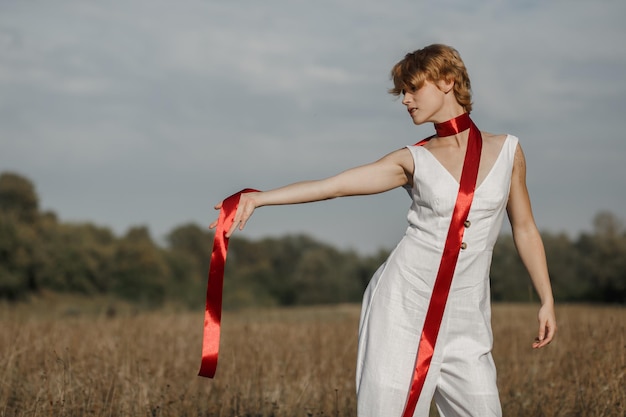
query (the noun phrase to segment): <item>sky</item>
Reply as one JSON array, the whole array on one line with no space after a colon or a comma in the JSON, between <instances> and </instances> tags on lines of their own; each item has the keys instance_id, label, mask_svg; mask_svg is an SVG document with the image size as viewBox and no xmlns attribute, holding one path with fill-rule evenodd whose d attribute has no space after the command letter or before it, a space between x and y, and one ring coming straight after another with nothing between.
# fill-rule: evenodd
<instances>
[{"instance_id":1,"label":"sky","mask_svg":"<svg viewBox=\"0 0 626 417\"><path fill-rule=\"evenodd\" d=\"M475 123L484 131L517 135L527 157L527 179L535 217L539 230L576 236L592 229L594 215L607 210L624 219L626 198L626 2L619 0L580 1L418 0L212 0L97 0L4 0L0 2L0 172L16 172L34 182L42 209L54 211L63 222L89 222L110 228L120 236L133 226L148 226L156 241L163 242L174 228L191 222L205 228L218 216L213 206L229 195L248 187L266 190L297 181L328 177L351 167L368 163L433 133L433 126L414 126L400 100L388 94L390 68L407 53L433 43L446 43L460 51L472 81ZM303 233L342 249L352 249L364 254L392 248L404 233L410 200L402 189L374 196L344 198L302 205L259 208L241 235L249 239Z\"/></svg>"}]
</instances>

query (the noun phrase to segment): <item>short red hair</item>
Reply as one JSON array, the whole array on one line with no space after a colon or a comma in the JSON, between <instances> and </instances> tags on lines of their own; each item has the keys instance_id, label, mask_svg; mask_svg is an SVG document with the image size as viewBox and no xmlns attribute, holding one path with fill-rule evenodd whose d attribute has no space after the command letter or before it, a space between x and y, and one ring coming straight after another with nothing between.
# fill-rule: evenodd
<instances>
[{"instance_id":1,"label":"short red hair","mask_svg":"<svg viewBox=\"0 0 626 417\"><path fill-rule=\"evenodd\" d=\"M391 78L395 86L388 91L394 95L401 95L405 91L413 91L421 88L426 80L433 82L454 80L454 93L458 103L469 113L472 109L471 92L471 85L467 71L458 51L448 45L434 44L407 54L402 60L395 64L391 71Z\"/></svg>"}]
</instances>

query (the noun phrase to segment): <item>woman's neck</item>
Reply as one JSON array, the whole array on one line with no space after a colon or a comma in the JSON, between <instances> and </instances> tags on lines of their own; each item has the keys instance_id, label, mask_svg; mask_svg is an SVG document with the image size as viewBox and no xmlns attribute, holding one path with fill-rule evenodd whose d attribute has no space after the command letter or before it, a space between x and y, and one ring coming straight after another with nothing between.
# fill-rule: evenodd
<instances>
[{"instance_id":1,"label":"woman's neck","mask_svg":"<svg viewBox=\"0 0 626 417\"><path fill-rule=\"evenodd\" d=\"M466 130L470 128L471 120L468 113L464 112L453 118L441 123L435 123L434 126L438 137L443 137L455 135Z\"/></svg>"}]
</instances>

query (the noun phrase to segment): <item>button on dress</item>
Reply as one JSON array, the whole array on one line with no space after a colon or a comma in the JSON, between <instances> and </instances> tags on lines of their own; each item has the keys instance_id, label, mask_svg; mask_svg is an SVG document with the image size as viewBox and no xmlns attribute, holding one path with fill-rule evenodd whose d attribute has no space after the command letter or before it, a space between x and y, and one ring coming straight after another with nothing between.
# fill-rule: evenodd
<instances>
[{"instance_id":1,"label":"button on dress","mask_svg":"<svg viewBox=\"0 0 626 417\"><path fill-rule=\"evenodd\" d=\"M360 321L356 379L359 417L401 417L411 384L419 341L438 269L459 187L459 183L424 146L408 146L414 160L413 186L410 192L412 203L407 216L409 225L404 236L383 265L377 270L365 291ZM476 189L464 231L463 242L460 252L432 360L414 416L427 417L432 397L436 401L441 417L468 416L502 416L496 383L496 372L491 353L492 342L489 274L493 247L500 232L509 194L514 157L518 141L516 137L508 135L492 168Z\"/></svg>"}]
</instances>

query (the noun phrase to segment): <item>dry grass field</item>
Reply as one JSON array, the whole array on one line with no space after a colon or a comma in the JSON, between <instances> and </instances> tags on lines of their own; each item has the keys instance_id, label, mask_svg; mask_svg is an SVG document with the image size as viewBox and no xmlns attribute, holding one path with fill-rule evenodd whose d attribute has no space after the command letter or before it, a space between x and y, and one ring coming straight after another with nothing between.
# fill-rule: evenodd
<instances>
[{"instance_id":1,"label":"dry grass field","mask_svg":"<svg viewBox=\"0 0 626 417\"><path fill-rule=\"evenodd\" d=\"M202 312L177 312L172 309L155 312L133 313L132 308L117 306L115 315L107 314L92 301L68 307L47 302L16 306L0 306L0 417L27 416L185 416L240 417L355 416L354 369L359 306L346 306L248 311L225 314L219 366L214 380L197 377L200 355ZM617 307L561 306L557 310L560 327L557 340L544 350L534 352L530 347L535 331L535 305L494 305L493 321L495 339L494 356L498 366L500 391L505 416L622 417L626 414L626 309Z\"/></svg>"}]
</instances>

